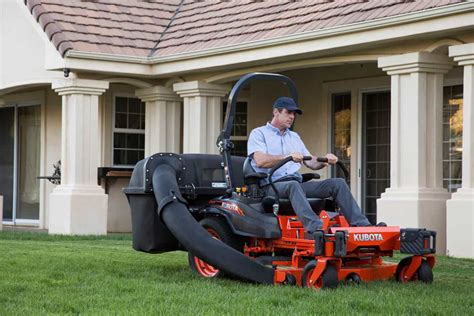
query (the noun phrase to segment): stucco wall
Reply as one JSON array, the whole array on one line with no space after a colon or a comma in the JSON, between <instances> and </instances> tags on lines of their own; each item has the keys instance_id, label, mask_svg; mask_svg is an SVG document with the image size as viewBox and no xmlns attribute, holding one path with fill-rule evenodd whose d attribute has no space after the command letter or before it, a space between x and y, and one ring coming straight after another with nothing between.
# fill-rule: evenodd
<instances>
[{"instance_id":1,"label":"stucco wall","mask_svg":"<svg viewBox=\"0 0 474 316\"><path fill-rule=\"evenodd\" d=\"M46 56L50 61L60 59L59 53L56 52L54 47L49 41L44 33L28 11L23 1L9 0L2 0L0 3L0 90L18 85L33 84L48 82L53 78L63 75L59 72L46 71L45 64Z\"/></svg>"},{"instance_id":2,"label":"stucco wall","mask_svg":"<svg viewBox=\"0 0 474 316\"><path fill-rule=\"evenodd\" d=\"M52 175L54 171L53 164L57 163L57 161L61 159L61 107L62 101L60 96L51 89L47 89L45 100L44 112L45 124L44 122L46 137L45 135L45 140L42 144L45 154L42 163L44 167L44 175ZM56 185L52 184L48 181L42 180L44 184L43 202L44 208L44 218L40 224L44 228L48 228L49 216L48 218L49 200L49 195Z\"/></svg>"}]
</instances>

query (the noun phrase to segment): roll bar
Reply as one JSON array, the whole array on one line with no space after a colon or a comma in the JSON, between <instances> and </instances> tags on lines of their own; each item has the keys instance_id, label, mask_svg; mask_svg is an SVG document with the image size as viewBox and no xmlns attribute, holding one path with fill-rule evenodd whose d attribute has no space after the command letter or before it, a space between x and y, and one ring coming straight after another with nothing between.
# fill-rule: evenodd
<instances>
[{"instance_id":1,"label":"roll bar","mask_svg":"<svg viewBox=\"0 0 474 316\"><path fill-rule=\"evenodd\" d=\"M223 128L216 142L220 153L223 155L224 169L227 187L228 190L233 188L235 181L232 170L231 157L230 151L233 147L233 144L230 139L233 124L235 116L235 111L239 92L252 81L259 80L279 81L280 82L288 87L290 96L292 97L296 104L298 104L298 97L296 87L293 81L287 77L279 74L265 73L251 73L241 77L233 87L229 95Z\"/></svg>"}]
</instances>

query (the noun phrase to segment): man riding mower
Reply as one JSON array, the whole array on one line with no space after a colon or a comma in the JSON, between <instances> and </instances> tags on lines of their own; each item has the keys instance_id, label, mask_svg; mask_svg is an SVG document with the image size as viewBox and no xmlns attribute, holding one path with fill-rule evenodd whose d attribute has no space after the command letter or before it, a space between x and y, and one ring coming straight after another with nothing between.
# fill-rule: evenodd
<instances>
[{"instance_id":1,"label":"man riding mower","mask_svg":"<svg viewBox=\"0 0 474 316\"><path fill-rule=\"evenodd\" d=\"M395 226L371 226L358 209L351 209L351 199L348 208L338 194L328 194L331 198L324 198L309 194L305 201L311 212L308 222L314 226L303 226L305 214L301 215L299 205L292 200L292 193L280 195L278 174L291 175L292 164L304 162L315 170L327 163L334 163L332 156L320 158L311 157L306 150L293 150L304 155L288 155L270 165L259 162L259 150L252 151L255 162L248 158L231 156L232 143L230 137L238 92L253 80L271 80L281 82L289 88L291 99L297 104L296 88L290 79L282 75L255 73L241 77L230 93L223 130L217 142L221 155L159 153L142 160L136 165L128 188L124 189L132 210L133 245L134 249L151 253L159 253L176 250L187 250L190 267L200 275L206 277L226 275L264 284L294 284L317 289L336 287L340 281L365 282L395 278L401 282L418 281L429 282L433 280L432 268L435 263L435 251L436 233L425 229L401 229ZM392 256L395 250L411 255L397 264L384 262L383 256ZM303 174L295 183L301 188L319 175ZM337 183L343 180L330 180Z\"/></svg>"}]
</instances>

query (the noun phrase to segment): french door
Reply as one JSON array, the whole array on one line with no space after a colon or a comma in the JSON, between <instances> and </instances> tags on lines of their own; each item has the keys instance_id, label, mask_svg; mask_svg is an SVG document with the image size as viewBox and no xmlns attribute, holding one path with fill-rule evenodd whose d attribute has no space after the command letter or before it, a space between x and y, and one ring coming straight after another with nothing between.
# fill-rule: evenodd
<instances>
[{"instance_id":1,"label":"french door","mask_svg":"<svg viewBox=\"0 0 474 316\"><path fill-rule=\"evenodd\" d=\"M376 223L376 201L390 184L390 92L386 91L382 92L377 92L363 93L362 98L363 110L362 157L362 208L365 212L365 214L372 223Z\"/></svg>"},{"instance_id":2,"label":"french door","mask_svg":"<svg viewBox=\"0 0 474 316\"><path fill-rule=\"evenodd\" d=\"M37 225L39 221L39 183L38 178L40 170L40 144L41 122L41 108L38 104L33 106L13 106L0 108L0 193L3 197L3 222L8 224L33 225Z\"/></svg>"}]
</instances>

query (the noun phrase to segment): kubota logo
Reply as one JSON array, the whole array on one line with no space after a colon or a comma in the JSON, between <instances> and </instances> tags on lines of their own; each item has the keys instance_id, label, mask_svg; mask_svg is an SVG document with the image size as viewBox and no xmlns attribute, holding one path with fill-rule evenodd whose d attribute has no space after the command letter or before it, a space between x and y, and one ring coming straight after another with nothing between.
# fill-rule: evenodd
<instances>
[{"instance_id":1,"label":"kubota logo","mask_svg":"<svg viewBox=\"0 0 474 316\"><path fill-rule=\"evenodd\" d=\"M378 233L372 234L364 233L366 234L354 234L354 241L383 241L383 237L382 234Z\"/></svg>"},{"instance_id":2,"label":"kubota logo","mask_svg":"<svg viewBox=\"0 0 474 316\"><path fill-rule=\"evenodd\" d=\"M221 207L227 210L242 216L245 214L243 212L236 204L223 202Z\"/></svg>"}]
</instances>

